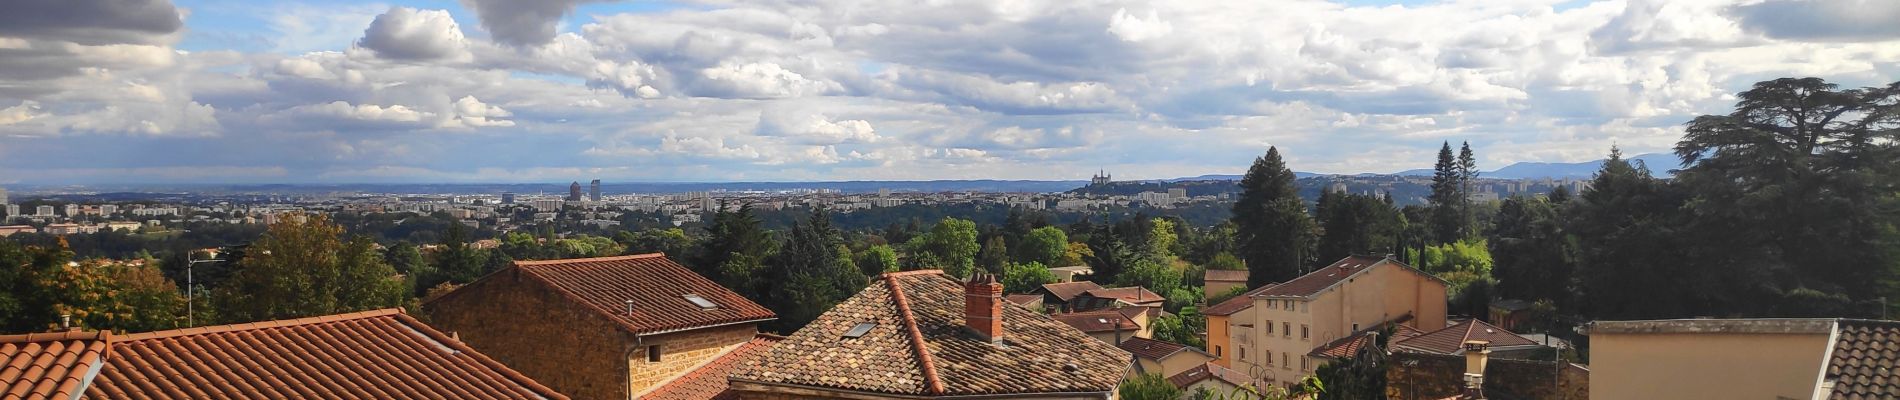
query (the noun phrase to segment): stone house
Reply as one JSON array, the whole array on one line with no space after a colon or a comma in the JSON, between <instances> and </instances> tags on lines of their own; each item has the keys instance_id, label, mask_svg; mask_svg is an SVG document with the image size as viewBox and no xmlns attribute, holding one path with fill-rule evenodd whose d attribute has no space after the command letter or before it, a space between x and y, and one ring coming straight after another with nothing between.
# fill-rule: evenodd
<instances>
[{"instance_id":1,"label":"stone house","mask_svg":"<svg viewBox=\"0 0 1900 400\"><path fill-rule=\"evenodd\" d=\"M1216 363L1223 367L1234 368L1233 360L1248 353L1246 348L1251 344L1252 337L1248 335L1253 327L1253 297L1275 286L1275 284L1269 284L1248 291L1219 303L1200 309L1201 314L1206 317L1206 338L1208 350L1217 358Z\"/></svg>"},{"instance_id":2,"label":"stone house","mask_svg":"<svg viewBox=\"0 0 1900 400\"><path fill-rule=\"evenodd\" d=\"M1204 272L1203 281L1204 299L1209 299L1227 293L1237 287L1246 287L1249 271L1241 270L1215 270L1211 269Z\"/></svg>"},{"instance_id":3,"label":"stone house","mask_svg":"<svg viewBox=\"0 0 1900 400\"><path fill-rule=\"evenodd\" d=\"M1070 326L1104 343L1114 345L1131 338L1152 338L1152 326L1149 322L1149 314L1144 312L1145 308L1126 308L1118 310L1102 310L1083 312L1056 314L1049 316L1054 320Z\"/></svg>"},{"instance_id":4,"label":"stone house","mask_svg":"<svg viewBox=\"0 0 1900 400\"><path fill-rule=\"evenodd\" d=\"M737 361L720 359L754 353L749 347L762 346L756 325L777 318L773 312L669 260L662 254L539 261L520 261L422 305L435 325L458 334L466 343L546 385L577 399L630 399L658 390L701 367Z\"/></svg>"},{"instance_id":5,"label":"stone house","mask_svg":"<svg viewBox=\"0 0 1900 400\"><path fill-rule=\"evenodd\" d=\"M1241 400L1257 398L1251 394L1256 387L1246 374L1222 366L1212 361L1167 377L1170 383L1183 390L1181 400L1193 399L1197 392L1205 390L1231 400Z\"/></svg>"},{"instance_id":6,"label":"stone house","mask_svg":"<svg viewBox=\"0 0 1900 400\"><path fill-rule=\"evenodd\" d=\"M909 399L950 398L1013 399L1114 399L1117 387L1131 368L1130 353L1091 338L1038 312L1006 303L995 277L979 273L963 283L937 270L884 273L859 293L842 302L758 357L748 361L731 375L730 391L735 399Z\"/></svg>"},{"instance_id":7,"label":"stone house","mask_svg":"<svg viewBox=\"0 0 1900 400\"><path fill-rule=\"evenodd\" d=\"M1197 348L1180 344L1146 338L1130 338L1119 343L1118 347L1134 355L1136 362L1131 376L1145 374L1157 374L1163 377L1170 377L1204 365L1214 360L1213 356Z\"/></svg>"},{"instance_id":8,"label":"stone house","mask_svg":"<svg viewBox=\"0 0 1900 400\"><path fill-rule=\"evenodd\" d=\"M1389 258L1352 256L1291 280L1252 294L1251 326L1244 329L1230 329L1230 335L1246 336L1242 339L1230 339L1235 347L1246 347L1244 354L1236 349L1233 369L1245 371L1272 384L1290 388L1325 361L1308 355L1315 349L1373 326L1404 319L1403 324L1427 332L1443 329L1446 323L1446 281Z\"/></svg>"}]
</instances>

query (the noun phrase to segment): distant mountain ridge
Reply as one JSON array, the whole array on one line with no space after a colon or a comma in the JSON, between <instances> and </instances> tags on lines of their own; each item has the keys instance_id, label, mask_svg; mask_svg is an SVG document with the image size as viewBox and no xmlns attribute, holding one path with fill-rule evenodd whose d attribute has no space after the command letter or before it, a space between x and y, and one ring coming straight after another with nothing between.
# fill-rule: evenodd
<instances>
[{"instance_id":1,"label":"distant mountain ridge","mask_svg":"<svg viewBox=\"0 0 1900 400\"><path fill-rule=\"evenodd\" d=\"M1493 171L1483 172L1480 177L1503 179L1542 179L1589 178L1597 172L1605 160L1601 159L1591 161L1572 163L1522 162L1512 164ZM1652 175L1660 178L1673 176L1672 170L1680 168L1679 158L1671 154L1652 153L1627 158L1632 162L1643 162L1651 171ZM1210 174L1198 176L1168 179L1162 181L1171 182L1203 180L1240 180L1243 175ZM1434 171L1428 168L1407 170L1389 174L1371 173L1348 174L1359 176L1376 176L1381 175L1404 176L1432 176ZM1295 171L1296 176L1302 178L1314 176L1329 175Z\"/></svg>"}]
</instances>

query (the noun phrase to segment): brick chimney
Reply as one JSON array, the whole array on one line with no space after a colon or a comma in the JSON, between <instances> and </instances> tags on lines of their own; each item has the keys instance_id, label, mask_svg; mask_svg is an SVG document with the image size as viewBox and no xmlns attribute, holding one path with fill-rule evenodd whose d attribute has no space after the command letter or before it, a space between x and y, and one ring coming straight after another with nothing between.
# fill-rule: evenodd
<instances>
[{"instance_id":1,"label":"brick chimney","mask_svg":"<svg viewBox=\"0 0 1900 400\"><path fill-rule=\"evenodd\" d=\"M979 271L974 273L969 281L965 283L965 319L966 327L979 336L993 343L1001 340L1004 333L1002 323L1003 301L1002 297L1003 287L993 275Z\"/></svg>"},{"instance_id":2,"label":"brick chimney","mask_svg":"<svg viewBox=\"0 0 1900 400\"><path fill-rule=\"evenodd\" d=\"M1485 367L1488 363L1489 342L1482 340L1468 340L1463 343L1466 361L1466 367L1464 375L1465 386L1460 399L1485 399L1483 388Z\"/></svg>"}]
</instances>

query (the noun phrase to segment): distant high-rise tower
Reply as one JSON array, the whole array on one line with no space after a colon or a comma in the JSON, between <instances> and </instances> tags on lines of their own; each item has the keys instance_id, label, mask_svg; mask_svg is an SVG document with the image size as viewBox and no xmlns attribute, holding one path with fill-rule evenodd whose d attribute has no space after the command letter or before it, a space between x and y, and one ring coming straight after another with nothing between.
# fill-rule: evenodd
<instances>
[{"instance_id":1,"label":"distant high-rise tower","mask_svg":"<svg viewBox=\"0 0 1900 400\"><path fill-rule=\"evenodd\" d=\"M0 204L11 204L6 189L0 187Z\"/></svg>"},{"instance_id":2,"label":"distant high-rise tower","mask_svg":"<svg viewBox=\"0 0 1900 400\"><path fill-rule=\"evenodd\" d=\"M1104 169L1104 171L1099 171L1091 180L1091 185L1104 185L1109 184L1112 180L1110 175L1106 174Z\"/></svg>"},{"instance_id":3,"label":"distant high-rise tower","mask_svg":"<svg viewBox=\"0 0 1900 400\"><path fill-rule=\"evenodd\" d=\"M601 182L598 178L591 181L589 193L589 199L594 202L598 202L601 201Z\"/></svg>"},{"instance_id":4,"label":"distant high-rise tower","mask_svg":"<svg viewBox=\"0 0 1900 400\"><path fill-rule=\"evenodd\" d=\"M501 204L510 205L515 203L516 194L512 192L504 192L501 196Z\"/></svg>"},{"instance_id":5,"label":"distant high-rise tower","mask_svg":"<svg viewBox=\"0 0 1900 400\"><path fill-rule=\"evenodd\" d=\"M569 195L566 201L577 202L582 201L582 190L580 184L576 181L571 183L569 190Z\"/></svg>"}]
</instances>

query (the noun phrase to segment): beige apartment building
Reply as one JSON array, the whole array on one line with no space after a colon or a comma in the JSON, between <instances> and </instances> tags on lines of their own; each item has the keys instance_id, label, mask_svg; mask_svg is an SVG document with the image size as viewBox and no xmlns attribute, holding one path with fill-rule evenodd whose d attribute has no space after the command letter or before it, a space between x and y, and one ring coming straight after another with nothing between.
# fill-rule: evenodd
<instances>
[{"instance_id":1,"label":"beige apartment building","mask_svg":"<svg viewBox=\"0 0 1900 400\"><path fill-rule=\"evenodd\" d=\"M1353 256L1284 283L1250 293L1253 303L1246 321L1225 321L1229 333L1233 368L1267 384L1290 386L1311 373L1324 360L1308 355L1314 350L1340 338L1387 323L1398 323L1426 332L1438 330L1446 326L1446 284L1443 280L1389 258Z\"/></svg>"},{"instance_id":2,"label":"beige apartment building","mask_svg":"<svg viewBox=\"0 0 1900 400\"><path fill-rule=\"evenodd\" d=\"M1594 399L1871 399L1900 397L1900 322L1839 319L1692 319L1684 320L1600 321L1590 325L1591 348L1590 397Z\"/></svg>"}]
</instances>

